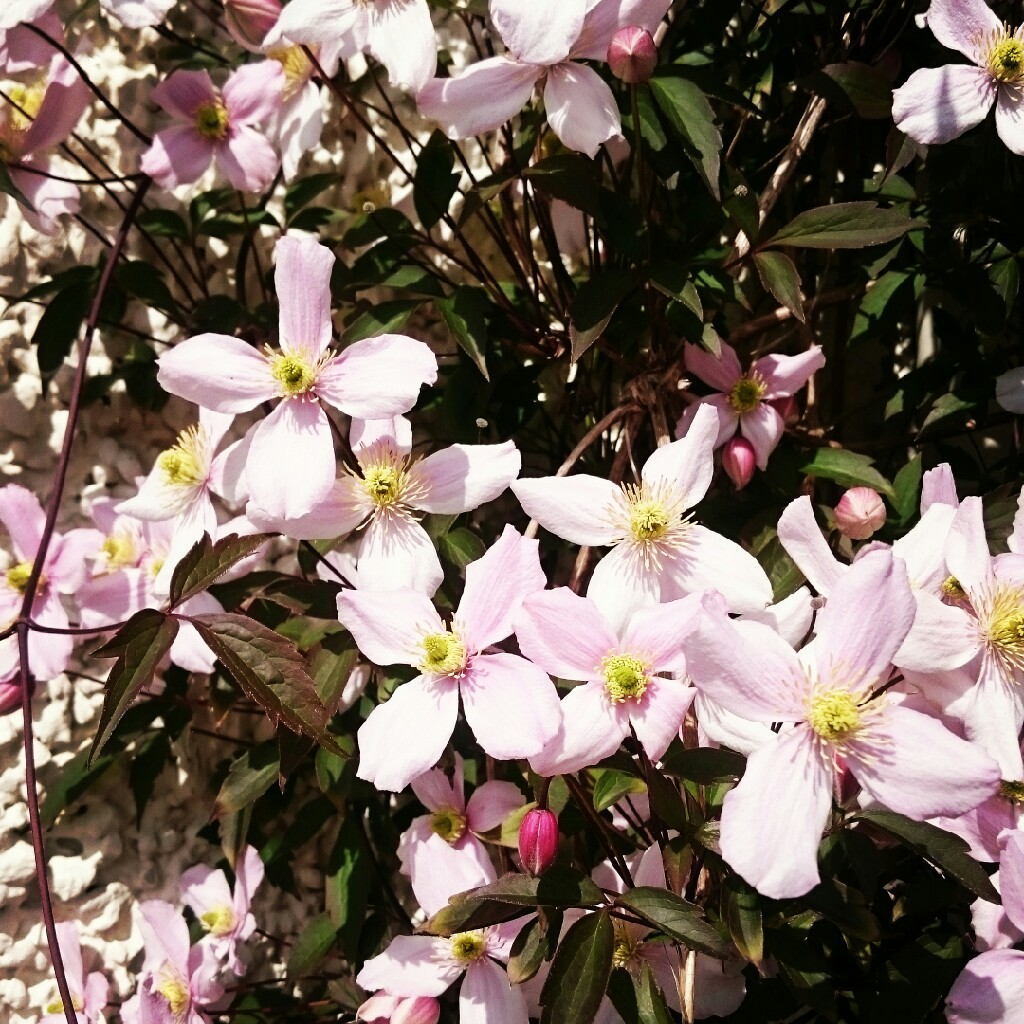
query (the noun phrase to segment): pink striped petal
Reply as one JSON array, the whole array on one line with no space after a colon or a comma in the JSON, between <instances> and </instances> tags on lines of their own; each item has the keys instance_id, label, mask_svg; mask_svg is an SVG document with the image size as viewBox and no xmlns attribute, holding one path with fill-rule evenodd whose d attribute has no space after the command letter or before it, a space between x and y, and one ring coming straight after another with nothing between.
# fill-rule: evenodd
<instances>
[{"instance_id":1,"label":"pink striped petal","mask_svg":"<svg viewBox=\"0 0 1024 1024\"><path fill-rule=\"evenodd\" d=\"M700 345L684 343L684 363L687 370L720 392L728 394L742 375L742 368L734 348L722 341L720 355L716 356Z\"/></svg>"},{"instance_id":2,"label":"pink striped petal","mask_svg":"<svg viewBox=\"0 0 1024 1024\"><path fill-rule=\"evenodd\" d=\"M573 476L515 480L510 486L526 513L555 535L574 543L587 546L605 546L615 543L622 535L622 529L613 521L612 512L621 503L621 489L608 480L583 474Z\"/></svg>"},{"instance_id":3,"label":"pink striped petal","mask_svg":"<svg viewBox=\"0 0 1024 1024\"><path fill-rule=\"evenodd\" d=\"M163 109L180 120L191 122L200 104L215 102L218 96L208 72L204 70L179 70L174 72L156 86L151 93L152 100Z\"/></svg>"},{"instance_id":4,"label":"pink striped petal","mask_svg":"<svg viewBox=\"0 0 1024 1024\"><path fill-rule=\"evenodd\" d=\"M946 504L956 508L960 506L955 482L950 465L945 462L926 472L923 474L920 511L922 515L934 504Z\"/></svg>"},{"instance_id":5,"label":"pink striped petal","mask_svg":"<svg viewBox=\"0 0 1024 1024\"><path fill-rule=\"evenodd\" d=\"M772 406L762 402L754 409L740 416L739 420L741 433L751 444L754 449L758 468L765 471L770 456L778 445L784 433L785 426L782 417Z\"/></svg>"},{"instance_id":6,"label":"pink striped petal","mask_svg":"<svg viewBox=\"0 0 1024 1024\"><path fill-rule=\"evenodd\" d=\"M384 952L366 962L356 979L359 986L367 991L386 990L388 994L399 996L438 996L444 993L462 972L463 968L448 954L450 947L448 940L419 935L399 935L394 938Z\"/></svg>"},{"instance_id":7,"label":"pink striped petal","mask_svg":"<svg viewBox=\"0 0 1024 1024\"><path fill-rule=\"evenodd\" d=\"M298 353L311 363L315 363L330 343L332 331L330 280L336 258L329 248L306 236L286 235L278 241L276 248L275 287L280 306L279 334L282 351Z\"/></svg>"},{"instance_id":8,"label":"pink striped petal","mask_svg":"<svg viewBox=\"0 0 1024 1024\"><path fill-rule=\"evenodd\" d=\"M455 514L471 510L498 497L518 476L521 466L521 455L512 440L499 445L454 445L433 454L415 464L410 472L410 483L418 495L410 503L417 509L436 514Z\"/></svg>"},{"instance_id":9,"label":"pink striped petal","mask_svg":"<svg viewBox=\"0 0 1024 1024\"><path fill-rule=\"evenodd\" d=\"M521 985L512 986L506 974L495 962L485 957L469 965L459 996L459 1024L494 1024L497 1020L503 1024L529 1024L528 1012Z\"/></svg>"},{"instance_id":10,"label":"pink striped petal","mask_svg":"<svg viewBox=\"0 0 1024 1024\"><path fill-rule=\"evenodd\" d=\"M943 46L956 50L980 64L978 49L979 42L985 35L998 34L1002 27L999 20L985 0L933 0L927 11L927 26Z\"/></svg>"},{"instance_id":11,"label":"pink striped petal","mask_svg":"<svg viewBox=\"0 0 1024 1024\"><path fill-rule=\"evenodd\" d=\"M946 999L945 1013L948 1024L1024 1024L1024 952L1016 950L993 950L982 954L970 961L955 981Z\"/></svg>"},{"instance_id":12,"label":"pink striped petal","mask_svg":"<svg viewBox=\"0 0 1024 1024\"><path fill-rule=\"evenodd\" d=\"M829 596L849 567L837 561L816 522L810 497L802 496L790 503L783 512L778 524L778 536L782 545L804 575L819 594Z\"/></svg>"},{"instance_id":13,"label":"pink striped petal","mask_svg":"<svg viewBox=\"0 0 1024 1024\"><path fill-rule=\"evenodd\" d=\"M1017 929L1024 931L1024 832L1016 830L1003 837L1002 846L1002 854L1000 860L1000 888L1004 911L1007 917Z\"/></svg>"},{"instance_id":14,"label":"pink striped petal","mask_svg":"<svg viewBox=\"0 0 1024 1024\"><path fill-rule=\"evenodd\" d=\"M565 146L593 158L604 143L621 135L621 122L615 98L609 86L592 68L573 62L565 62L549 68L544 94L545 111L552 130Z\"/></svg>"},{"instance_id":15,"label":"pink striped petal","mask_svg":"<svg viewBox=\"0 0 1024 1024\"><path fill-rule=\"evenodd\" d=\"M225 413L238 413L248 411L279 394L279 386L271 374L268 361L258 350L239 339L223 335L202 334L178 344L158 359L158 381L164 390L206 408Z\"/></svg>"},{"instance_id":16,"label":"pink striped petal","mask_svg":"<svg viewBox=\"0 0 1024 1024\"><path fill-rule=\"evenodd\" d=\"M227 108L232 130L247 124L261 124L267 121L280 109L285 81L282 63L276 60L268 59L262 62L240 66L230 75L222 91L223 100Z\"/></svg>"},{"instance_id":17,"label":"pink striped petal","mask_svg":"<svg viewBox=\"0 0 1024 1024\"><path fill-rule=\"evenodd\" d=\"M141 157L139 170L149 175L162 187L169 189L197 181L209 166L214 154L214 147L190 126L175 125L159 132L154 137L151 146Z\"/></svg>"},{"instance_id":18,"label":"pink striped petal","mask_svg":"<svg viewBox=\"0 0 1024 1024\"><path fill-rule=\"evenodd\" d=\"M684 437L655 450L644 465L641 476L646 488L663 489L685 509L693 508L705 495L714 475L713 451L720 430L717 411L708 405L700 405Z\"/></svg>"},{"instance_id":19,"label":"pink striped petal","mask_svg":"<svg viewBox=\"0 0 1024 1024\"><path fill-rule=\"evenodd\" d=\"M373 506L364 490L351 476L345 475L336 481L329 495L309 512L302 516L287 518L271 515L251 502L247 505L246 515L250 523L258 530L264 532L278 532L291 538L300 540L325 539L340 537L354 530L372 514Z\"/></svg>"},{"instance_id":20,"label":"pink striped petal","mask_svg":"<svg viewBox=\"0 0 1024 1024\"><path fill-rule=\"evenodd\" d=\"M409 588L430 596L435 593L443 580L444 573L435 548L424 528L417 521L400 517L374 516L366 528L359 546L357 563L361 590L384 591Z\"/></svg>"},{"instance_id":21,"label":"pink striped petal","mask_svg":"<svg viewBox=\"0 0 1024 1024\"><path fill-rule=\"evenodd\" d=\"M386 69L392 84L416 94L423 89L435 73L437 61L437 45L427 0L378 0L370 6L367 45L370 52Z\"/></svg>"},{"instance_id":22,"label":"pink striped petal","mask_svg":"<svg viewBox=\"0 0 1024 1024\"><path fill-rule=\"evenodd\" d=\"M635 703L627 701L630 721L648 757L653 761L660 759L672 741L678 734L684 719L697 693L696 689L676 680L661 678L652 678L640 700Z\"/></svg>"},{"instance_id":23,"label":"pink striped petal","mask_svg":"<svg viewBox=\"0 0 1024 1024\"><path fill-rule=\"evenodd\" d=\"M641 610L656 605L662 598L662 585L657 569L646 562L641 553L627 542L615 547L600 560L591 577L586 596L597 608L615 633L621 635L635 614Z\"/></svg>"},{"instance_id":24,"label":"pink striped petal","mask_svg":"<svg viewBox=\"0 0 1024 1024\"><path fill-rule=\"evenodd\" d=\"M382 666L397 664L415 665L423 655L418 646L424 634L444 632L445 627L429 599L421 593L411 590L389 592L357 591L345 590L337 598L339 620L352 635L361 652L375 664Z\"/></svg>"},{"instance_id":25,"label":"pink striped petal","mask_svg":"<svg viewBox=\"0 0 1024 1024\"><path fill-rule=\"evenodd\" d=\"M592 681L576 687L563 698L561 704L561 728L546 746L530 759L531 767L539 774L547 777L575 772L592 765L615 752L629 732L629 709L625 703L614 704L609 700L603 681Z\"/></svg>"},{"instance_id":26,"label":"pink striped petal","mask_svg":"<svg viewBox=\"0 0 1024 1024\"><path fill-rule=\"evenodd\" d=\"M214 157L216 167L236 189L254 192L265 190L271 183L280 166L280 158L262 130L248 125L243 125L233 129L226 142L216 147Z\"/></svg>"},{"instance_id":27,"label":"pink striped petal","mask_svg":"<svg viewBox=\"0 0 1024 1024\"><path fill-rule=\"evenodd\" d=\"M997 91L995 81L986 68L959 64L933 68L925 68L915 71L904 85L894 91L892 113L895 124L903 132L921 144L942 144L958 137L981 122L995 104Z\"/></svg>"},{"instance_id":28,"label":"pink striped petal","mask_svg":"<svg viewBox=\"0 0 1024 1024\"><path fill-rule=\"evenodd\" d=\"M960 505L950 527L945 548L945 561L950 572L968 592L975 592L991 584L993 577L991 559L985 532L981 498L972 496L964 499Z\"/></svg>"},{"instance_id":29,"label":"pink striped petal","mask_svg":"<svg viewBox=\"0 0 1024 1024\"><path fill-rule=\"evenodd\" d=\"M473 832L484 833L496 828L515 811L522 807L526 801L520 789L514 783L498 781L488 781L477 788L470 798L466 807L467 826Z\"/></svg>"},{"instance_id":30,"label":"pink striped petal","mask_svg":"<svg viewBox=\"0 0 1024 1024\"><path fill-rule=\"evenodd\" d=\"M632 619L623 636L620 650L640 657L648 663L655 672L685 672L685 646L688 636L699 623L703 608L701 594L692 596L639 611Z\"/></svg>"},{"instance_id":31,"label":"pink striped petal","mask_svg":"<svg viewBox=\"0 0 1024 1024\"><path fill-rule=\"evenodd\" d=\"M591 679L600 674L602 659L619 648L617 636L591 600L575 595L567 586L533 595L525 600L514 625L521 652L546 672L559 678L580 681Z\"/></svg>"},{"instance_id":32,"label":"pink striped petal","mask_svg":"<svg viewBox=\"0 0 1024 1024\"><path fill-rule=\"evenodd\" d=\"M1018 83L1008 84L1002 83L997 87L996 106L996 126L998 135L1010 151L1017 155L1024 155L1024 95L1024 91Z\"/></svg>"},{"instance_id":33,"label":"pink striped petal","mask_svg":"<svg viewBox=\"0 0 1024 1024\"><path fill-rule=\"evenodd\" d=\"M7 531L15 554L20 561L29 561L34 559L38 549L46 517L38 498L28 489L16 484L9 484L0 489L0 519Z\"/></svg>"},{"instance_id":34,"label":"pink striped petal","mask_svg":"<svg viewBox=\"0 0 1024 1024\"><path fill-rule=\"evenodd\" d=\"M646 29L653 35L671 5L671 0L602 0L596 3L590 0L589 7L580 35L573 47L570 55L573 59L584 60L606 61L609 46L616 30L628 26L638 26Z\"/></svg>"},{"instance_id":35,"label":"pink striped petal","mask_svg":"<svg viewBox=\"0 0 1024 1024\"><path fill-rule=\"evenodd\" d=\"M752 372L759 374L767 386L767 390L762 398L766 401L792 395L805 386L811 375L825 365L825 358L822 348L814 344L807 351L795 356L771 354L757 360L751 365Z\"/></svg>"},{"instance_id":36,"label":"pink striped petal","mask_svg":"<svg viewBox=\"0 0 1024 1024\"><path fill-rule=\"evenodd\" d=\"M565 60L582 29L587 7L585 0L560 0L555 4L538 5L532 0L490 0L490 14L506 47L518 60L535 65L555 65Z\"/></svg>"}]
</instances>

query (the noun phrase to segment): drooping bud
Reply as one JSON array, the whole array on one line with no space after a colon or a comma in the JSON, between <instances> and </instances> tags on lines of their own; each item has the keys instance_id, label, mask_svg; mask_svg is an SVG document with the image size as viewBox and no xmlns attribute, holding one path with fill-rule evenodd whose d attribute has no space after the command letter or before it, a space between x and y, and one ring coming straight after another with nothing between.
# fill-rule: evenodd
<instances>
[{"instance_id":1,"label":"drooping bud","mask_svg":"<svg viewBox=\"0 0 1024 1024\"><path fill-rule=\"evenodd\" d=\"M271 29L276 25L282 10L281 0L224 0L224 8L227 28L232 38L244 48L255 51L260 48Z\"/></svg>"},{"instance_id":2,"label":"drooping bud","mask_svg":"<svg viewBox=\"0 0 1024 1024\"><path fill-rule=\"evenodd\" d=\"M869 538L886 522L887 514L883 501L877 492L867 487L855 487L848 490L840 500L834 510L837 527L843 535L853 540L864 540Z\"/></svg>"},{"instance_id":3,"label":"drooping bud","mask_svg":"<svg viewBox=\"0 0 1024 1024\"><path fill-rule=\"evenodd\" d=\"M722 451L722 465L725 472L738 490L746 486L750 481L756 467L756 453L749 441L740 436L735 436L728 441Z\"/></svg>"},{"instance_id":4,"label":"drooping bud","mask_svg":"<svg viewBox=\"0 0 1024 1024\"><path fill-rule=\"evenodd\" d=\"M535 808L526 814L522 821L519 832L519 851L523 868L531 875L538 876L548 869L556 857L558 845L558 825L556 816L547 809Z\"/></svg>"},{"instance_id":5,"label":"drooping bud","mask_svg":"<svg viewBox=\"0 0 1024 1024\"><path fill-rule=\"evenodd\" d=\"M22 695L20 684L16 680L10 681L0 682L0 715L4 715L12 713L20 708Z\"/></svg>"},{"instance_id":6,"label":"drooping bud","mask_svg":"<svg viewBox=\"0 0 1024 1024\"><path fill-rule=\"evenodd\" d=\"M607 60L614 76L629 84L638 84L646 82L650 79L657 64L657 49L652 35L644 28L637 26L626 26L615 33L610 44L607 56Z\"/></svg>"}]
</instances>

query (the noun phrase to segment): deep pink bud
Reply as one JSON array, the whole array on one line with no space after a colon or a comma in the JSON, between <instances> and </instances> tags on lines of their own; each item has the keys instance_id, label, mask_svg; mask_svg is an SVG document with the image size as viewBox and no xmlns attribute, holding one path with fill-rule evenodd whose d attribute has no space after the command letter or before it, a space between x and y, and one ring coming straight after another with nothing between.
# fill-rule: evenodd
<instances>
[{"instance_id":1,"label":"deep pink bud","mask_svg":"<svg viewBox=\"0 0 1024 1024\"><path fill-rule=\"evenodd\" d=\"M789 395L777 399L771 400L769 404L774 407L779 414L786 426L791 426L800 420L800 410L795 396Z\"/></svg>"},{"instance_id":2,"label":"deep pink bud","mask_svg":"<svg viewBox=\"0 0 1024 1024\"><path fill-rule=\"evenodd\" d=\"M224 8L228 31L234 40L247 49L254 50L259 49L270 30L277 24L282 10L281 0L224 0Z\"/></svg>"},{"instance_id":3,"label":"deep pink bud","mask_svg":"<svg viewBox=\"0 0 1024 1024\"><path fill-rule=\"evenodd\" d=\"M5 682L0 682L0 715L4 715L12 713L20 708L22 694L20 684L16 681L7 681Z\"/></svg>"},{"instance_id":4,"label":"deep pink bud","mask_svg":"<svg viewBox=\"0 0 1024 1024\"><path fill-rule=\"evenodd\" d=\"M614 76L627 83L636 84L647 82L651 78L658 61L656 45L650 32L640 26L628 26L618 30L614 35L608 49L607 60Z\"/></svg>"},{"instance_id":5,"label":"deep pink bud","mask_svg":"<svg viewBox=\"0 0 1024 1024\"><path fill-rule=\"evenodd\" d=\"M751 443L741 436L735 436L727 442L722 451L722 466L726 473L737 489L741 489L749 483L756 467L756 453Z\"/></svg>"},{"instance_id":6,"label":"deep pink bud","mask_svg":"<svg viewBox=\"0 0 1024 1024\"><path fill-rule=\"evenodd\" d=\"M834 510L836 525L842 534L853 540L864 540L870 537L886 522L887 514L883 501L875 491L867 487L855 487L848 490L840 500Z\"/></svg>"},{"instance_id":7,"label":"deep pink bud","mask_svg":"<svg viewBox=\"0 0 1024 1024\"><path fill-rule=\"evenodd\" d=\"M548 869L556 857L559 839L557 818L551 811L535 807L523 818L519 832L519 849L522 866L531 875L538 876Z\"/></svg>"}]
</instances>

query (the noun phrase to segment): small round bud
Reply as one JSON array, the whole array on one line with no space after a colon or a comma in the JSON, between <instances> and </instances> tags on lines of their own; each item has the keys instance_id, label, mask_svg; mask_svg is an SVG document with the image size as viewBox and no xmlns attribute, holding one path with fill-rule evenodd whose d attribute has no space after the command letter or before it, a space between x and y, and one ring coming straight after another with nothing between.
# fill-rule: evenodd
<instances>
[{"instance_id":1,"label":"small round bud","mask_svg":"<svg viewBox=\"0 0 1024 1024\"><path fill-rule=\"evenodd\" d=\"M637 26L627 26L617 31L613 37L608 50L607 59L613 74L622 81L631 84L638 84L646 82L650 79L657 64L657 49L652 35L644 28Z\"/></svg>"},{"instance_id":2,"label":"small round bud","mask_svg":"<svg viewBox=\"0 0 1024 1024\"><path fill-rule=\"evenodd\" d=\"M249 50L259 50L270 30L277 24L282 10L281 0L224 0L224 7L226 23L229 33L238 44Z\"/></svg>"},{"instance_id":3,"label":"small round bud","mask_svg":"<svg viewBox=\"0 0 1024 1024\"><path fill-rule=\"evenodd\" d=\"M16 681L12 681L0 682L0 715L4 715L12 713L20 708L22 694L20 684Z\"/></svg>"},{"instance_id":4,"label":"small round bud","mask_svg":"<svg viewBox=\"0 0 1024 1024\"><path fill-rule=\"evenodd\" d=\"M555 860L558 846L558 820L550 810L535 808L526 814L521 823L519 834L519 849L522 865L525 871L534 876L538 876L548 869Z\"/></svg>"},{"instance_id":5,"label":"small round bud","mask_svg":"<svg viewBox=\"0 0 1024 1024\"><path fill-rule=\"evenodd\" d=\"M722 465L725 472L738 490L746 486L752 478L756 465L756 453L751 443L741 436L735 436L728 441L722 451Z\"/></svg>"},{"instance_id":6,"label":"small round bud","mask_svg":"<svg viewBox=\"0 0 1024 1024\"><path fill-rule=\"evenodd\" d=\"M834 510L837 527L843 535L853 540L867 540L886 522L887 514L883 501L875 491L866 487L854 487L847 491L840 500Z\"/></svg>"}]
</instances>

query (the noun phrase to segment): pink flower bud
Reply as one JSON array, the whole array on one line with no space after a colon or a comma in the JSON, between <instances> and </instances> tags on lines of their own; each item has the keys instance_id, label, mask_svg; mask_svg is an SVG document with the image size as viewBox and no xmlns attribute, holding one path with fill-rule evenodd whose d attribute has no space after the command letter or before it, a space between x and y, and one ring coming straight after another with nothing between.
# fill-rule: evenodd
<instances>
[{"instance_id":1,"label":"pink flower bud","mask_svg":"<svg viewBox=\"0 0 1024 1024\"><path fill-rule=\"evenodd\" d=\"M636 84L647 82L651 77L657 64L657 49L652 35L644 28L637 26L627 26L617 31L613 37L608 50L607 60L614 75L625 83Z\"/></svg>"},{"instance_id":2,"label":"pink flower bud","mask_svg":"<svg viewBox=\"0 0 1024 1024\"><path fill-rule=\"evenodd\" d=\"M4 715L12 713L21 707L21 687L17 681L12 681L0 682L0 715Z\"/></svg>"},{"instance_id":3,"label":"pink flower bud","mask_svg":"<svg viewBox=\"0 0 1024 1024\"><path fill-rule=\"evenodd\" d=\"M440 1006L438 1000L432 997L397 997L379 993L363 1003L357 1010L357 1019L372 1024L437 1024L440 1014Z\"/></svg>"},{"instance_id":4,"label":"pink flower bud","mask_svg":"<svg viewBox=\"0 0 1024 1024\"><path fill-rule=\"evenodd\" d=\"M535 808L524 817L519 830L519 851L523 868L533 876L540 875L550 867L556 857L558 845L558 820L550 810Z\"/></svg>"},{"instance_id":5,"label":"pink flower bud","mask_svg":"<svg viewBox=\"0 0 1024 1024\"><path fill-rule=\"evenodd\" d=\"M756 453L751 443L741 436L735 436L728 441L722 451L722 466L726 473L737 489L741 489L749 483L756 467Z\"/></svg>"},{"instance_id":6,"label":"pink flower bud","mask_svg":"<svg viewBox=\"0 0 1024 1024\"><path fill-rule=\"evenodd\" d=\"M228 31L234 40L247 49L258 50L269 32L276 25L282 10L281 0L224 0L224 8Z\"/></svg>"},{"instance_id":7,"label":"pink flower bud","mask_svg":"<svg viewBox=\"0 0 1024 1024\"><path fill-rule=\"evenodd\" d=\"M875 491L867 487L855 487L848 490L839 501L834 511L837 527L844 536L854 540L864 540L870 537L886 522L887 514L883 501Z\"/></svg>"},{"instance_id":8,"label":"pink flower bud","mask_svg":"<svg viewBox=\"0 0 1024 1024\"><path fill-rule=\"evenodd\" d=\"M791 426L800 420L800 410L795 396L789 395L777 399L771 400L769 404L774 407L779 414L786 426Z\"/></svg>"}]
</instances>

